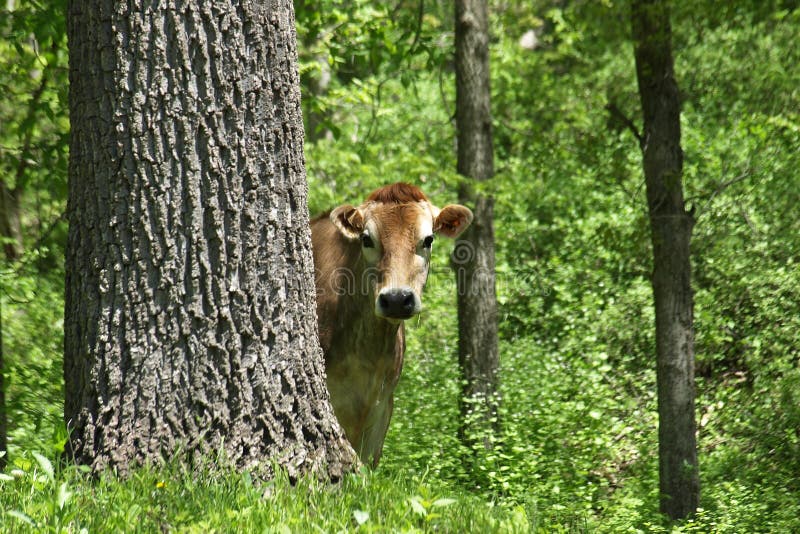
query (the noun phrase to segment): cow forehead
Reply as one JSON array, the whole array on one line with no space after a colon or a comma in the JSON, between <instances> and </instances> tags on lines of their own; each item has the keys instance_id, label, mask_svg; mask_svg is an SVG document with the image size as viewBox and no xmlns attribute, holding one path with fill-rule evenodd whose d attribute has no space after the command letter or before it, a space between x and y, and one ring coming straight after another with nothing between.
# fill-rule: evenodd
<instances>
[{"instance_id":1,"label":"cow forehead","mask_svg":"<svg viewBox=\"0 0 800 534\"><path fill-rule=\"evenodd\" d=\"M393 204L373 204L365 209L367 215L368 227L373 226L382 239L396 239L407 238L415 241L432 233L434 208L427 202L417 202L413 203Z\"/></svg>"}]
</instances>

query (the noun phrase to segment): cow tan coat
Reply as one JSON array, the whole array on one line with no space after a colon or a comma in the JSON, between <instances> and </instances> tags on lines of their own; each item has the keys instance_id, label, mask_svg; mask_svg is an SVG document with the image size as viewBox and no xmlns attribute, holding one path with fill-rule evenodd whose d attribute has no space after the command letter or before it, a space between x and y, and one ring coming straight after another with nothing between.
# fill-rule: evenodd
<instances>
[{"instance_id":1,"label":"cow tan coat","mask_svg":"<svg viewBox=\"0 0 800 534\"><path fill-rule=\"evenodd\" d=\"M365 464L378 465L393 408L393 395L402 369L405 347L403 321L419 313L422 309L421 294L427 275L434 234L455 238L472 222L472 211L460 205L448 205L441 209L435 207L419 189L411 185L398 183L375 190L360 206L343 205L312 220L311 224L317 294L317 312L320 340L325 357L328 388L335 413L349 440Z\"/></svg>"}]
</instances>

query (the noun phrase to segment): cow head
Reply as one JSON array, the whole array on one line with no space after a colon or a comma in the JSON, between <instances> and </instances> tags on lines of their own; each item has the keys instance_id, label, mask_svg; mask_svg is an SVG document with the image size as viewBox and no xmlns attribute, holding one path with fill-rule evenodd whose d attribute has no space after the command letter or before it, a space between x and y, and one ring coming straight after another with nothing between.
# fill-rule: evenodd
<instances>
[{"instance_id":1,"label":"cow head","mask_svg":"<svg viewBox=\"0 0 800 534\"><path fill-rule=\"evenodd\" d=\"M376 315L394 321L407 319L422 311L421 293L427 277L431 251L435 236L454 238L460 235L469 225L473 218L472 212L464 206L453 204L438 208L429 202L426 196L417 188L408 184L398 183L375 190L361 206L343 205L330 212L330 219L346 239L359 242L363 259L369 272L375 274L370 279L370 288L375 299L374 308Z\"/></svg>"}]
</instances>

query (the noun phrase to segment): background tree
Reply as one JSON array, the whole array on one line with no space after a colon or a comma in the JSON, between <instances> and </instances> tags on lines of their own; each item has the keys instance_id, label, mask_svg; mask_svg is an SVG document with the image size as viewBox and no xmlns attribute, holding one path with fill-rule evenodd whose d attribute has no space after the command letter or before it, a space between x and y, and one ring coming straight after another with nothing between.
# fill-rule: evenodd
<instances>
[{"instance_id":1,"label":"background tree","mask_svg":"<svg viewBox=\"0 0 800 534\"><path fill-rule=\"evenodd\" d=\"M455 33L457 170L465 179L459 189L459 202L472 206L475 217L472 225L459 240L453 254L458 290L458 352L463 384L461 407L465 436L469 439L479 429L486 431L497 428L498 379L497 375L499 362L497 331L498 320L495 281L495 260L493 199L471 183L483 184L494 175L489 58L488 8L485 0L458 0L455 4ZM484 434L484 446L489 447L488 435Z\"/></svg>"},{"instance_id":2,"label":"background tree","mask_svg":"<svg viewBox=\"0 0 800 534\"><path fill-rule=\"evenodd\" d=\"M659 457L660 509L674 520L694 514L699 503L699 478L697 458L695 410L693 297L691 285L690 241L694 222L693 214L686 209L682 187L683 158L680 127L680 97L674 71L671 47L671 29L667 2L662 0L635 0L632 4L632 24L638 85L644 121L643 132L640 137L647 194L653 254L653 269L652 280L655 305L657 375L659 426Z\"/></svg>"},{"instance_id":3,"label":"background tree","mask_svg":"<svg viewBox=\"0 0 800 534\"><path fill-rule=\"evenodd\" d=\"M0 8L0 34L8 40L0 40L0 87L4 91L0 103L0 195L0 237L6 259L10 261L21 259L25 252L29 261L34 256L47 256L48 263L52 266L54 251L47 251L55 238L64 237L65 225L61 219L63 206L62 201L66 193L67 138L68 124L66 119L67 59L63 9L64 1L58 0L43 6L26 0L5 2L4 8Z\"/></svg>"},{"instance_id":4,"label":"background tree","mask_svg":"<svg viewBox=\"0 0 800 534\"><path fill-rule=\"evenodd\" d=\"M2 308L0 305L0 472L6 467L8 447L7 442L7 411L5 395L5 379L4 377L5 369L2 330Z\"/></svg>"},{"instance_id":5,"label":"background tree","mask_svg":"<svg viewBox=\"0 0 800 534\"><path fill-rule=\"evenodd\" d=\"M55 400L63 398L60 386L60 364L52 366L52 354L40 359L22 349L16 341L27 338L26 344L35 345L44 353L50 343L17 327L19 321L29 325L40 324L34 306L28 305L37 298L32 288L47 288L54 280L63 285L63 274L52 274L52 267L61 263L66 225L63 219L63 201L66 191L67 133L66 102L67 85L66 53L63 2L57 1L43 5L23 0L9 0L0 7L0 161L0 243L3 249L0 277L0 307L4 315L0 319L0 450L5 450L9 429L24 427L29 422L46 420L48 415L63 410L29 410L32 398ZM25 375L35 377L39 384L30 391L19 387ZM43 290L50 305L54 302L49 297L62 292ZM53 345L60 344L59 333L51 337ZM0 458L1 466L9 457Z\"/></svg>"},{"instance_id":6,"label":"background tree","mask_svg":"<svg viewBox=\"0 0 800 534\"><path fill-rule=\"evenodd\" d=\"M140 7L109 0L70 2L67 21L70 49L70 187L68 207L70 226L66 263L65 348L65 419L71 431L67 454L97 469L112 466L124 470L132 463L168 457L179 451L197 459L218 452L235 465L269 469L266 460L275 460L293 475L312 470L338 478L356 462L329 407L313 309L314 287L311 261L293 11L291 1L244 2L240 5L190 4L178 9L165 4Z\"/></svg>"}]
</instances>

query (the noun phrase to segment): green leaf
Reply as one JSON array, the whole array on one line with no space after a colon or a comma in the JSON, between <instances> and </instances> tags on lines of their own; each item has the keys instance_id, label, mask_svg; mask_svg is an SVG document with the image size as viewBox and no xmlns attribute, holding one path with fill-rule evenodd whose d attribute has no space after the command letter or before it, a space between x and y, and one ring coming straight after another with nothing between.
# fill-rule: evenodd
<instances>
[{"instance_id":1,"label":"green leaf","mask_svg":"<svg viewBox=\"0 0 800 534\"><path fill-rule=\"evenodd\" d=\"M133 503L128 509L125 514L126 520L131 524L135 524L135 523L141 512L141 507L137 504Z\"/></svg>"},{"instance_id":2,"label":"green leaf","mask_svg":"<svg viewBox=\"0 0 800 534\"><path fill-rule=\"evenodd\" d=\"M68 490L66 481L60 485L58 489L57 498L58 507L61 511L74 493Z\"/></svg>"},{"instance_id":3,"label":"green leaf","mask_svg":"<svg viewBox=\"0 0 800 534\"><path fill-rule=\"evenodd\" d=\"M44 456L37 452L33 452L32 454L41 468L47 476L50 481L54 481L54 469L52 463Z\"/></svg>"},{"instance_id":4,"label":"green leaf","mask_svg":"<svg viewBox=\"0 0 800 534\"><path fill-rule=\"evenodd\" d=\"M433 508L434 507L444 507L448 506L457 502L455 499L449 498L441 498L436 500L432 503Z\"/></svg>"},{"instance_id":5,"label":"green leaf","mask_svg":"<svg viewBox=\"0 0 800 534\"><path fill-rule=\"evenodd\" d=\"M24 513L20 511L14 510L8 510L6 514L19 520L31 526L35 527L36 525L35 521L31 517Z\"/></svg>"},{"instance_id":6,"label":"green leaf","mask_svg":"<svg viewBox=\"0 0 800 534\"><path fill-rule=\"evenodd\" d=\"M360 510L355 510L353 513L356 522L359 526L365 524L369 519L369 512Z\"/></svg>"},{"instance_id":7,"label":"green leaf","mask_svg":"<svg viewBox=\"0 0 800 534\"><path fill-rule=\"evenodd\" d=\"M413 511L417 514L423 516L427 515L427 511L421 502L421 498L418 496L414 496L409 499L409 503Z\"/></svg>"}]
</instances>

